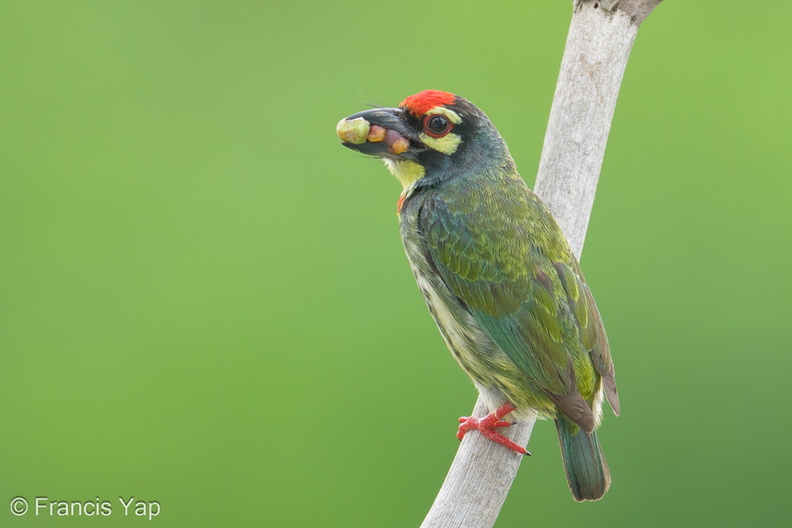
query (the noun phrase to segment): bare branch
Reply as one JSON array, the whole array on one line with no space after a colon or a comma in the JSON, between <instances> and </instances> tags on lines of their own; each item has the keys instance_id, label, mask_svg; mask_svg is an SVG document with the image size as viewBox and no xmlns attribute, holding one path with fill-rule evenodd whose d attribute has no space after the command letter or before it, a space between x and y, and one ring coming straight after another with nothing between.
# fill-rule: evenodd
<instances>
[{"instance_id":1,"label":"bare branch","mask_svg":"<svg viewBox=\"0 0 792 528\"><path fill-rule=\"evenodd\" d=\"M580 258L621 81L637 31L641 23L661 0L575 0L573 14L543 148L535 189L558 221L576 256ZM494 525L523 457L477 434L467 434L462 442L441 489L421 528L489 528ZM527 445L536 418L508 427L506 435L522 445ZM473 416L482 416L488 412L480 398L473 409ZM563 478L560 466L558 478Z\"/></svg>"},{"instance_id":2,"label":"bare branch","mask_svg":"<svg viewBox=\"0 0 792 528\"><path fill-rule=\"evenodd\" d=\"M606 11L597 1L588 0L576 3L545 138L535 189L558 221L576 256L580 258L610 128L623 75L639 25L659 0L626 0L617 4L613 11ZM629 11L622 10L622 3L628 7Z\"/></svg>"}]
</instances>

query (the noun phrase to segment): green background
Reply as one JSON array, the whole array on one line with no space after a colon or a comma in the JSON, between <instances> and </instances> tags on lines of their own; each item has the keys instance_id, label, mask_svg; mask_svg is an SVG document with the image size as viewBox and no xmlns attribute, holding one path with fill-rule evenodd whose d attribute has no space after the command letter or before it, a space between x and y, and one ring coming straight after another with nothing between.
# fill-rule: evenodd
<instances>
[{"instance_id":1,"label":"green background","mask_svg":"<svg viewBox=\"0 0 792 528\"><path fill-rule=\"evenodd\" d=\"M149 522L125 517L117 497L160 502L159 526L416 527L431 504L457 447L455 418L471 410L476 392L447 352L415 286L399 240L394 206L401 188L380 164L341 147L333 129L339 119L373 104L393 105L425 87L463 94L487 112L508 142L527 183L533 183L569 20L571 2L404 2L394 4L366 2L1 2L0 47L0 526L115 526ZM792 5L701 0L663 2L641 28L622 87L582 262L606 323L618 372L623 416L606 415L600 436L614 477L610 493L598 504L575 504L567 490L552 424L539 422L497 526L788 526L792 522L789 387L792 339L790 102ZM15 496L71 501L110 500L113 514L103 518L12 516L8 504Z\"/></svg>"}]
</instances>

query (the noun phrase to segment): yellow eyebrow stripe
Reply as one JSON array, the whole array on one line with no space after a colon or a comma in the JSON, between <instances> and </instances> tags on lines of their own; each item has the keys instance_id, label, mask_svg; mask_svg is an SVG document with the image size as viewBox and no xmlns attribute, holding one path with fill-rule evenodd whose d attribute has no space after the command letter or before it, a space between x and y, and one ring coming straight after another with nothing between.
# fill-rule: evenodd
<instances>
[{"instance_id":1,"label":"yellow eyebrow stripe","mask_svg":"<svg viewBox=\"0 0 792 528\"><path fill-rule=\"evenodd\" d=\"M428 111L425 115L435 115L440 114L445 116L454 124L458 124L462 122L462 119L460 115L454 111L448 108L441 106L437 106Z\"/></svg>"}]
</instances>

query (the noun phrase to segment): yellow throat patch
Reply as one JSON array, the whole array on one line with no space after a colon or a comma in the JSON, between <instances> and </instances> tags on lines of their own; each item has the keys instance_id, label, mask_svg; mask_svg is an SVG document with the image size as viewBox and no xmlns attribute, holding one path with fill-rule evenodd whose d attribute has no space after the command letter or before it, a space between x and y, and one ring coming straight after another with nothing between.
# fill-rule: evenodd
<instances>
[{"instance_id":1,"label":"yellow throat patch","mask_svg":"<svg viewBox=\"0 0 792 528\"><path fill-rule=\"evenodd\" d=\"M409 192L418 181L425 175L425 171L424 167L416 162L407 160L399 161L386 158L383 161L388 169L397 179L401 184L403 188L403 195Z\"/></svg>"}]
</instances>

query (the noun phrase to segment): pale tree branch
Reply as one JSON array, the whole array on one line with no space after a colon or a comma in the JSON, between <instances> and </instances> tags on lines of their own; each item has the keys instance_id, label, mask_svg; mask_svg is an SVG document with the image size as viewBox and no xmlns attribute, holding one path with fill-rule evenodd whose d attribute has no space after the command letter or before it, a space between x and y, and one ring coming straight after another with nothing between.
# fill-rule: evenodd
<instances>
[{"instance_id":1,"label":"pale tree branch","mask_svg":"<svg viewBox=\"0 0 792 528\"><path fill-rule=\"evenodd\" d=\"M580 258L615 107L624 72L639 26L661 0L574 0L573 13L545 138L535 189L558 221L576 256ZM465 436L433 505L421 526L425 528L488 528L494 525L523 457L477 434ZM501 431L521 445L527 444L536 418L519 423ZM472 416L484 416L488 411L479 398L473 411ZM564 477L559 464L559 479Z\"/></svg>"}]
</instances>

